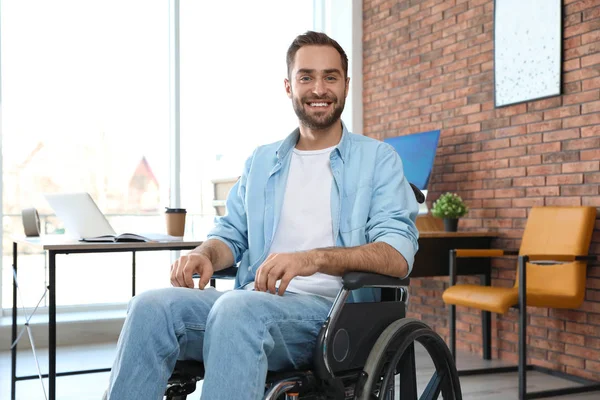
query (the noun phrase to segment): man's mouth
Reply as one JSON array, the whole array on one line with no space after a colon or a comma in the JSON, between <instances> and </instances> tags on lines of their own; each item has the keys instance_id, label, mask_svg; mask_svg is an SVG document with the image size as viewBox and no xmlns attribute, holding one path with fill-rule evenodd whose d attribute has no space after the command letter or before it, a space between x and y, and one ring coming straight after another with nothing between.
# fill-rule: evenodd
<instances>
[{"instance_id":1,"label":"man's mouth","mask_svg":"<svg viewBox=\"0 0 600 400\"><path fill-rule=\"evenodd\" d=\"M320 109L324 109L328 107L331 103L329 102L307 102L306 104L310 106L312 108Z\"/></svg>"}]
</instances>

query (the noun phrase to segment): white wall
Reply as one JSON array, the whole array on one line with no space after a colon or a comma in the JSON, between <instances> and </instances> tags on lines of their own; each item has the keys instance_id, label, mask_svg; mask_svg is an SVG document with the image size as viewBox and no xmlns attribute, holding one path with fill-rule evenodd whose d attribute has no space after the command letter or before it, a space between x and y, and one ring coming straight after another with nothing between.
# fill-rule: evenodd
<instances>
[{"instance_id":1,"label":"white wall","mask_svg":"<svg viewBox=\"0 0 600 400\"><path fill-rule=\"evenodd\" d=\"M362 71L362 38L363 34L362 27L362 0L316 0L315 5L315 29L326 33L337 41L346 51L349 61L350 90L345 109L342 117L349 130L355 133L363 134Z\"/></svg>"}]
</instances>

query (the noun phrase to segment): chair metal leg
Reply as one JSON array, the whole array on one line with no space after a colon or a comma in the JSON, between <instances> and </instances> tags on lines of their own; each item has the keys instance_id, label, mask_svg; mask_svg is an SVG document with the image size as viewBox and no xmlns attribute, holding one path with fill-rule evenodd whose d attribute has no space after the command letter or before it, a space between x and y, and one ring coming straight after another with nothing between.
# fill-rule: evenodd
<instances>
[{"instance_id":1,"label":"chair metal leg","mask_svg":"<svg viewBox=\"0 0 600 400\"><path fill-rule=\"evenodd\" d=\"M482 325L482 338L483 360L491 360L491 313L488 311L482 311L481 317ZM489 268L481 279L484 286L491 286L491 276ZM489 263L489 260L486 261Z\"/></svg>"},{"instance_id":2,"label":"chair metal leg","mask_svg":"<svg viewBox=\"0 0 600 400\"><path fill-rule=\"evenodd\" d=\"M520 256L518 260L519 276L519 341L518 346L519 356L518 364L519 386L519 400L525 400L527 396L526 388L527 390L526 372L527 368L526 331L527 322L526 295L526 268L528 257L526 256Z\"/></svg>"},{"instance_id":3,"label":"chair metal leg","mask_svg":"<svg viewBox=\"0 0 600 400\"><path fill-rule=\"evenodd\" d=\"M456 305L450 305L449 322L449 347L452 356L455 362L456 360Z\"/></svg>"}]
</instances>

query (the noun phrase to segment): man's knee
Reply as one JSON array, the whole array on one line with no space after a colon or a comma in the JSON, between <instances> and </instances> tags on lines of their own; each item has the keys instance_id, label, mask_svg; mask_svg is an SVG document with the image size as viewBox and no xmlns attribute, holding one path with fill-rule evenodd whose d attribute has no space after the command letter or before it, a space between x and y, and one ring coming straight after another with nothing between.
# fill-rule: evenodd
<instances>
[{"instance_id":1,"label":"man's knee","mask_svg":"<svg viewBox=\"0 0 600 400\"><path fill-rule=\"evenodd\" d=\"M215 326L226 327L265 325L264 307L260 307L261 299L257 298L256 293L242 290L234 290L224 294L216 301L209 314L207 324L208 329Z\"/></svg>"},{"instance_id":2,"label":"man's knee","mask_svg":"<svg viewBox=\"0 0 600 400\"><path fill-rule=\"evenodd\" d=\"M131 299L128 305L128 318L143 318L149 322L157 319L161 319L168 314L172 304L172 299L171 288L164 289L159 289L142 292Z\"/></svg>"},{"instance_id":3,"label":"man's knee","mask_svg":"<svg viewBox=\"0 0 600 400\"><path fill-rule=\"evenodd\" d=\"M192 290L184 288L162 288L143 292L137 295L129 302L128 311L128 317L144 318L149 322L162 322L175 318L179 318L185 312L184 309L192 305L194 298L198 297L199 293L192 293Z\"/></svg>"},{"instance_id":4,"label":"man's knee","mask_svg":"<svg viewBox=\"0 0 600 400\"><path fill-rule=\"evenodd\" d=\"M169 323L174 325L176 329L183 329L186 324L204 325L210 309L220 295L221 294L213 289L202 290L174 287L146 291L137 295L130 301L128 309L128 319L135 319L138 323L148 324L153 323L162 324Z\"/></svg>"}]
</instances>

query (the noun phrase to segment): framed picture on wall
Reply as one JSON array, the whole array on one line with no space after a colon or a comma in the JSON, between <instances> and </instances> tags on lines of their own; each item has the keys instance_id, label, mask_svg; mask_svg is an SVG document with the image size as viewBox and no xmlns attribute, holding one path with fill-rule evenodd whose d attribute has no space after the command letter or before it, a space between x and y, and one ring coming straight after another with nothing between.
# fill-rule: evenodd
<instances>
[{"instance_id":1,"label":"framed picture on wall","mask_svg":"<svg viewBox=\"0 0 600 400\"><path fill-rule=\"evenodd\" d=\"M532 100L555 96L561 94L562 48L562 0L495 0L494 9L494 62L495 106L500 107Z\"/></svg>"}]
</instances>

